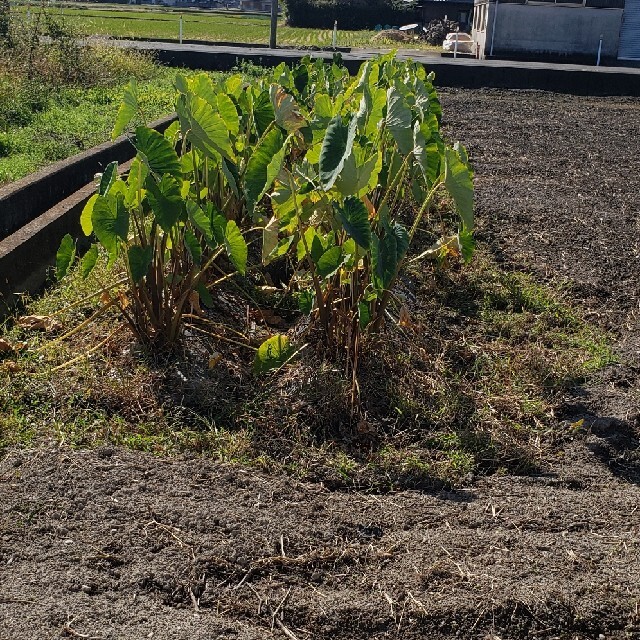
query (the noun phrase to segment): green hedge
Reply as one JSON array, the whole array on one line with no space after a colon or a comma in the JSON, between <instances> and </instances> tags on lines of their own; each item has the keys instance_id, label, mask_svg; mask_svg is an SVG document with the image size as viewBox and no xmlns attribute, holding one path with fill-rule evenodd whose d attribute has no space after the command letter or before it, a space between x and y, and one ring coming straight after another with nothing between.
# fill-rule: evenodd
<instances>
[{"instance_id":1,"label":"green hedge","mask_svg":"<svg viewBox=\"0 0 640 640\"><path fill-rule=\"evenodd\" d=\"M416 6L401 0L285 0L284 5L286 21L289 26L318 28L327 29L332 28L336 19L338 23L338 28L348 30L371 29L378 25L400 26L409 23L418 22L421 18L419 10Z\"/></svg>"}]
</instances>

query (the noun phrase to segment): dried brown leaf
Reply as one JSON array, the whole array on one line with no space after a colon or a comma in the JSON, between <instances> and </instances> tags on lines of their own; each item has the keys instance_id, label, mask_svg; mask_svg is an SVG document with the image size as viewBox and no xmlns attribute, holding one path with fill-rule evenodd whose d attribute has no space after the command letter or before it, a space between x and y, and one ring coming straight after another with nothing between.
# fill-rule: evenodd
<instances>
[{"instance_id":1,"label":"dried brown leaf","mask_svg":"<svg viewBox=\"0 0 640 640\"><path fill-rule=\"evenodd\" d=\"M30 315L28 316L24 316L18 319L17 324L22 328L28 330L32 330L53 331L61 328L62 324L50 316Z\"/></svg>"}]
</instances>

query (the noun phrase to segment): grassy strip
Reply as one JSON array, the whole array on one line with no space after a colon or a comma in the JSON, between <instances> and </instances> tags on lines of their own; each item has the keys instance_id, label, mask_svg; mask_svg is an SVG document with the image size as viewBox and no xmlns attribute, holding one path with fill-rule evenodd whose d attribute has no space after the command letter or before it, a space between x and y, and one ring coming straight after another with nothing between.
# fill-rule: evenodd
<instances>
[{"instance_id":1,"label":"grassy strip","mask_svg":"<svg viewBox=\"0 0 640 640\"><path fill-rule=\"evenodd\" d=\"M349 380L310 349L280 373L256 378L251 372L251 351L196 333L187 334L182 352L168 355L146 353L122 330L101 346L120 321L110 312L67 340L51 341L93 314L101 303L91 299L59 312L99 288L95 282L83 281L77 273L27 305L28 312L54 317L61 324L50 333L34 334L8 322L4 337L13 345L25 340L28 347L17 354L8 353L0 370L0 446L29 445L52 439L77 447L117 445L163 454L186 452L287 472L338 487L354 486L376 490L454 484L473 473L538 471L580 432L581 424L557 424L552 411L563 390L614 361L608 337L586 323L574 306L563 300L562 292L541 285L526 273L502 271L481 254L472 266L462 271L416 265L399 286L396 318L402 304L409 309L410 323L389 322L385 332L370 339L360 381L365 411L351 419L349 411ZM237 289L250 287L252 297L294 326L298 320L285 299L263 292L248 279L220 291L206 317L220 335L250 337L245 299ZM115 282L116 276L102 272L98 280ZM93 349L88 358L77 358Z\"/></svg>"},{"instance_id":2,"label":"grassy strip","mask_svg":"<svg viewBox=\"0 0 640 640\"><path fill-rule=\"evenodd\" d=\"M58 18L65 18L78 32L90 35L107 35L123 38L156 38L178 40L180 16L172 12L161 12L142 9L132 10L111 9L107 10L58 8L49 10ZM221 12L209 13L183 13L183 38L187 39L262 44L269 43L270 22L268 16L242 15L235 13L226 14ZM280 22L278 29L278 41L279 45L329 47L332 43L332 28L324 29L296 28L289 27ZM389 49L401 47L428 50L440 50L425 43L397 43L372 40L377 34L372 31L338 31L338 46Z\"/></svg>"},{"instance_id":3,"label":"grassy strip","mask_svg":"<svg viewBox=\"0 0 640 640\"><path fill-rule=\"evenodd\" d=\"M124 84L110 87L64 87L57 89L44 89L39 96L33 88L27 92L12 94L13 102L10 108L15 119L0 135L0 185L16 180L52 162L63 159L108 140L123 94ZM139 83L139 91L142 108L150 121L173 111L174 93L171 82L176 72L168 69L156 67L147 79Z\"/></svg>"}]
</instances>

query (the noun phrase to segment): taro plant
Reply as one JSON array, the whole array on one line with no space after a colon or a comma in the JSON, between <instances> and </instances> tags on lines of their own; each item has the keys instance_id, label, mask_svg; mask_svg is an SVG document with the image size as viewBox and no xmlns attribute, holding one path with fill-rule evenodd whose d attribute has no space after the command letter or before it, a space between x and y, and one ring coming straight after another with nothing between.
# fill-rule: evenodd
<instances>
[{"instance_id":1,"label":"taro plant","mask_svg":"<svg viewBox=\"0 0 640 640\"><path fill-rule=\"evenodd\" d=\"M441 109L431 80L421 65L386 56L364 64L355 79L335 73L340 92L332 91L333 68L324 69L308 60L295 70L281 72L279 79L291 100L304 105L309 141L294 151L279 173L271 197L272 216L264 230L264 252L266 261L289 251L299 265L294 278L299 294L300 308L318 321L328 346L336 350L353 372L355 389L359 345L363 333L381 329L394 287L415 232L425 223L435 245L421 257L453 254L469 260L473 251L473 194L472 175L464 147L446 145L440 134ZM453 224L435 205L441 191L447 192L459 223ZM431 209L441 212L435 218Z\"/></svg>"},{"instance_id":2,"label":"taro plant","mask_svg":"<svg viewBox=\"0 0 640 640\"><path fill-rule=\"evenodd\" d=\"M419 63L397 61L389 55L365 63L356 77L351 77L337 58L329 65L307 58L293 70L281 64L269 76L249 82L239 75L215 81L207 74L175 78L177 121L163 134L138 126L132 139L138 153L125 179L118 176L116 165L110 165L82 216L82 228L103 246L110 262L123 259L129 288L126 304L117 302L134 331L144 340L172 343L178 338L184 312L195 298L206 299L210 286L230 274L218 260L224 254L239 274L246 272L248 251L244 235L262 229L262 263L285 257L296 266L290 287L298 296L300 308L320 328L326 346L346 362L353 375L355 391L358 354L363 334L381 329L411 242L419 228L427 232L434 246L419 257L457 255L468 261L473 251L473 177L464 147L446 145L440 134L441 108L430 76ZM286 336L275 336L258 350L257 371L280 365L292 352ZM123 132L138 112L136 85L130 83L114 129L114 136ZM73 241L68 237L60 255L59 271L64 274L73 256ZM82 260L81 271L88 275L99 253L95 245Z\"/></svg>"},{"instance_id":3,"label":"taro plant","mask_svg":"<svg viewBox=\"0 0 640 640\"><path fill-rule=\"evenodd\" d=\"M235 273L245 275L249 250L243 234L258 216L255 209L272 184L284 161L286 136L296 134L303 120L282 89L276 86L251 85L238 76L216 82L205 73L188 78L178 74L175 82L177 120L162 134L142 125L134 129L131 139L137 153L125 177L119 176L117 163L111 163L101 177L97 192L88 202L81 215L81 226L86 236L94 236L97 241L82 259L80 269L85 278L91 273L100 254L100 244L111 266L120 260L124 266L128 286L126 295L110 297L106 304L116 304L139 339L149 343L171 345L179 338L185 311L210 299L209 289ZM119 136L140 113L136 83L133 79L126 90L113 131L113 138ZM66 235L58 253L58 276L64 277L75 256L75 246L72 238ZM224 254L235 270L228 271L220 261Z\"/></svg>"}]
</instances>

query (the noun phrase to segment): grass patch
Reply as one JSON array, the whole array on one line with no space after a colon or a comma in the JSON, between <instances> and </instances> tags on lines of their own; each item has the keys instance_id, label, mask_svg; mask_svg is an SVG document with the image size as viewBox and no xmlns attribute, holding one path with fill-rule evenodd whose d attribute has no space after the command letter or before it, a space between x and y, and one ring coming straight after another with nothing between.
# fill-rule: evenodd
<instances>
[{"instance_id":1,"label":"grass patch","mask_svg":"<svg viewBox=\"0 0 640 640\"><path fill-rule=\"evenodd\" d=\"M64 21L43 10L35 10L29 20L22 14L11 22L9 37L0 44L0 185L16 180L52 162L60 160L108 140L122 98L124 87L133 76L138 80L144 121L151 121L174 110L174 93L172 82L176 72L159 66L146 54L103 46L83 47L78 44L76 32Z\"/></svg>"},{"instance_id":2,"label":"grass patch","mask_svg":"<svg viewBox=\"0 0 640 640\"><path fill-rule=\"evenodd\" d=\"M123 95L124 84L108 87L94 87L90 88L66 87L46 91L44 100L34 105L18 96L6 110L18 114L0 135L0 185L14 181L48 164L68 157L108 140ZM139 85L141 104L150 121L173 111L174 93L172 82L175 71L157 67Z\"/></svg>"},{"instance_id":3,"label":"grass patch","mask_svg":"<svg viewBox=\"0 0 640 640\"><path fill-rule=\"evenodd\" d=\"M51 439L76 447L119 445L160 454L187 452L289 473L332 486L384 490L458 483L472 474L503 472L525 473L541 469L577 431L570 425L558 426L552 411L563 390L615 360L608 337L584 321L578 309L563 298L562 292L539 284L529 274L502 271L481 253L468 269L447 271L421 264L409 269L396 292L398 303L408 307L412 325L402 327L390 320L382 334L370 338L360 376L363 407L358 415L350 415L349 383L340 371L308 347L298 361L278 373L256 378L251 372L252 352L231 343L189 333L179 354L148 354L123 330L89 356L57 370L58 366L88 351L113 330L118 317L107 314L70 339L51 343L63 331L80 323L95 311L98 303L92 299L59 314L61 309L91 293L97 286L75 275L26 305L28 313L52 315L62 324L53 334L32 334L7 321L4 337L11 342L27 341L29 348L6 360L0 370L0 446L29 445ZM255 290L257 283L250 278L221 288L207 314L211 322L220 322L220 335L232 338L239 332L261 341L268 328L247 326L246 298L237 292L247 288L267 308L277 307L294 333L303 330L285 303ZM209 358L214 351L224 357L211 369Z\"/></svg>"}]
</instances>

